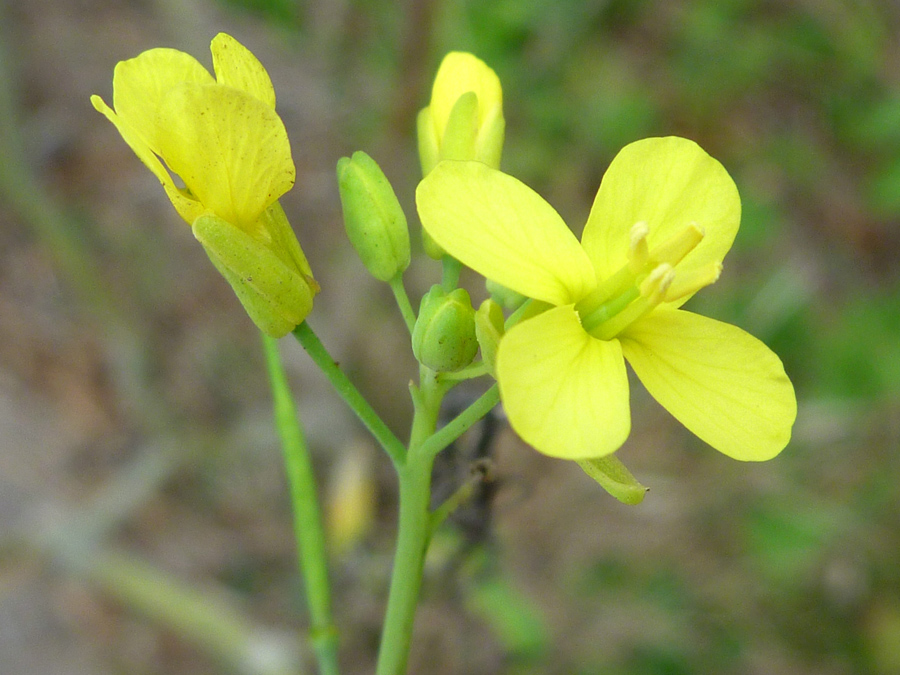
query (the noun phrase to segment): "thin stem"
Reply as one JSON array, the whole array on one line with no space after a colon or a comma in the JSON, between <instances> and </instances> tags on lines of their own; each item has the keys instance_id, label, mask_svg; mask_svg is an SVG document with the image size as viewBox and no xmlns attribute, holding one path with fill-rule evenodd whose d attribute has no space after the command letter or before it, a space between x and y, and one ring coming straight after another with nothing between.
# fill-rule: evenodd
<instances>
[{"instance_id":1,"label":"thin stem","mask_svg":"<svg viewBox=\"0 0 900 675\"><path fill-rule=\"evenodd\" d=\"M396 466L402 465L405 461L406 451L405 446L391 431L338 366L307 322L303 322L293 332L294 336L316 364L323 372L337 392L386 451Z\"/></svg>"},{"instance_id":2,"label":"thin stem","mask_svg":"<svg viewBox=\"0 0 900 675\"><path fill-rule=\"evenodd\" d=\"M434 455L423 451L424 443L434 432L442 399L447 388L438 382L435 373L424 367L420 367L420 387L410 386L415 409L407 461L403 466L398 466L399 490L399 515L397 544L377 667L375 675L405 675L408 660L416 608L422 582L425 555L431 532L430 499L432 470Z\"/></svg>"},{"instance_id":3,"label":"thin stem","mask_svg":"<svg viewBox=\"0 0 900 675\"><path fill-rule=\"evenodd\" d=\"M388 282L394 295L409 332L412 334L416 320L416 315L405 289L402 277L402 273L398 273L395 277Z\"/></svg>"},{"instance_id":4,"label":"thin stem","mask_svg":"<svg viewBox=\"0 0 900 675\"><path fill-rule=\"evenodd\" d=\"M483 361L478 361L457 371L451 372L443 372L439 374L439 380L444 383L458 383L465 380L474 379L482 376L488 374L489 368L487 364Z\"/></svg>"},{"instance_id":5,"label":"thin stem","mask_svg":"<svg viewBox=\"0 0 900 675\"><path fill-rule=\"evenodd\" d=\"M457 287L462 266L461 263L450 255L444 255L442 259L442 285L444 289L448 293Z\"/></svg>"},{"instance_id":6,"label":"thin stem","mask_svg":"<svg viewBox=\"0 0 900 675\"><path fill-rule=\"evenodd\" d=\"M281 439L294 516L294 527L300 571L304 581L311 622L310 639L322 675L335 675L339 672L337 660L337 633L332 616L325 538L317 496L316 481L308 449L294 402L280 358L276 340L263 335L264 350L272 389L276 425Z\"/></svg>"},{"instance_id":7,"label":"thin stem","mask_svg":"<svg viewBox=\"0 0 900 675\"><path fill-rule=\"evenodd\" d=\"M496 383L454 419L431 436L422 444L421 451L433 457L458 438L475 423L486 415L500 400L498 385Z\"/></svg>"},{"instance_id":8,"label":"thin stem","mask_svg":"<svg viewBox=\"0 0 900 675\"><path fill-rule=\"evenodd\" d=\"M444 521L459 507L471 499L474 493L476 486L486 481L486 472L483 470L475 470L461 486L432 512L430 519L430 527L432 535Z\"/></svg>"},{"instance_id":9,"label":"thin stem","mask_svg":"<svg viewBox=\"0 0 900 675\"><path fill-rule=\"evenodd\" d=\"M399 471L400 482L398 530L394 562L377 666L376 675L405 675L412 637L415 613L422 582L425 555L431 531L429 507L433 458L419 452L411 451L407 462Z\"/></svg>"}]
</instances>

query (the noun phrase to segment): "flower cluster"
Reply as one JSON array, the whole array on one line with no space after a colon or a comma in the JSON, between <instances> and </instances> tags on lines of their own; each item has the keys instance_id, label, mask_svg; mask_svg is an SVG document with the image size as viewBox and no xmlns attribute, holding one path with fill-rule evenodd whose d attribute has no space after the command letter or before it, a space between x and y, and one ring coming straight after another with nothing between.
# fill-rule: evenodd
<instances>
[{"instance_id":1,"label":"flower cluster","mask_svg":"<svg viewBox=\"0 0 900 675\"><path fill-rule=\"evenodd\" d=\"M436 77L430 103L418 116L419 153L424 177L415 194L427 252L435 258L450 256L529 304L506 321L498 305L488 300L476 314L467 293L446 279L423 299L418 320L408 308L413 348L423 367L444 372L466 370L480 346L483 363L472 371L494 374L511 425L524 440L546 455L592 463L589 474L617 472L611 463L596 463L615 452L629 436L631 424L626 360L649 392L694 434L727 456L742 460L765 460L775 456L787 445L796 413L795 393L778 357L762 343L739 328L681 309L694 293L716 281L739 228L741 207L737 188L723 166L690 140L674 137L645 139L628 145L613 160L600 185L580 242L553 208L531 188L499 170L504 134L502 91L496 73L471 54L453 52L445 58ZM305 319L319 286L277 200L294 184L295 172L286 131L276 111L272 80L254 56L230 36L219 34L212 43L215 78L190 55L171 49L153 49L116 66L114 78L114 110L96 96L91 99L161 183L176 210L189 224L256 324L269 335L281 337ZM406 219L387 179L371 157L359 152L337 164L347 233L369 272L397 288L411 257Z\"/></svg>"}]
</instances>

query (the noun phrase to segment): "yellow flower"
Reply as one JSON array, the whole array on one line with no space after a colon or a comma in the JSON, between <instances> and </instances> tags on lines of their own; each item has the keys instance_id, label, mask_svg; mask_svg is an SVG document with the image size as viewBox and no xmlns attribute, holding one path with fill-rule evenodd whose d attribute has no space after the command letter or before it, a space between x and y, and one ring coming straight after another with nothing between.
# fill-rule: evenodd
<instances>
[{"instance_id":1,"label":"yellow flower","mask_svg":"<svg viewBox=\"0 0 900 675\"><path fill-rule=\"evenodd\" d=\"M95 108L110 120L140 159L159 179L177 212L188 222L218 269L229 281L251 318L263 331L274 337L283 336L304 319L311 309L313 296L318 289L306 258L277 200L294 185L295 171L285 127L275 111L275 93L268 74L258 60L230 35L218 34L211 43L215 78L193 57L176 49L154 48L116 65L113 81L113 110L97 95L90 97Z\"/></svg>"},{"instance_id":2,"label":"yellow flower","mask_svg":"<svg viewBox=\"0 0 900 675\"><path fill-rule=\"evenodd\" d=\"M418 186L417 203L424 228L448 253L485 276L537 301L547 310L512 327L501 340L496 358L496 372L504 406L512 426L529 445L550 456L579 460L607 455L619 448L630 432L629 394L625 358L651 394L693 433L724 454L740 460L765 460L775 456L787 445L796 413L795 393L778 357L762 343L739 328L679 309L697 290L715 281L740 225L740 201L736 187L723 167L690 140L671 137L646 139L627 146L616 156L602 180L580 243L550 205L520 181L477 162L444 161Z\"/></svg>"}]
</instances>

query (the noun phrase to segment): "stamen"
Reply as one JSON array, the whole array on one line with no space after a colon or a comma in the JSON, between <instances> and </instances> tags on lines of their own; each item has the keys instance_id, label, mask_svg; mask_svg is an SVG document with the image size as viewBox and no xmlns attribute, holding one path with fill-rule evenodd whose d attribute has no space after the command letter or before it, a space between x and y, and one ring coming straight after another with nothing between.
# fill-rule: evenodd
<instances>
[{"instance_id":1,"label":"stamen","mask_svg":"<svg viewBox=\"0 0 900 675\"><path fill-rule=\"evenodd\" d=\"M669 287L675 279L675 271L672 266L667 263L662 263L653 269L647 277L640 285L640 292L641 296L647 298L652 302L659 303Z\"/></svg>"},{"instance_id":2,"label":"stamen","mask_svg":"<svg viewBox=\"0 0 900 675\"><path fill-rule=\"evenodd\" d=\"M672 237L652 249L650 256L655 263L667 263L674 267L689 253L698 245L705 235L705 231L695 223L691 224Z\"/></svg>"},{"instance_id":3,"label":"stamen","mask_svg":"<svg viewBox=\"0 0 900 675\"><path fill-rule=\"evenodd\" d=\"M700 268L686 272L679 272L676 279L665 292L664 302L672 302L693 294L718 280L723 265L719 262L713 262Z\"/></svg>"},{"instance_id":4,"label":"stamen","mask_svg":"<svg viewBox=\"0 0 900 675\"><path fill-rule=\"evenodd\" d=\"M638 221L632 228L630 232L630 243L628 255L628 267L634 274L638 274L643 270L647 263L649 258L649 250L647 242L647 237L649 233L649 225L644 221Z\"/></svg>"},{"instance_id":5,"label":"stamen","mask_svg":"<svg viewBox=\"0 0 900 675\"><path fill-rule=\"evenodd\" d=\"M657 266L640 285L640 297L604 322L595 325L591 328L584 326L592 336L602 340L612 339L627 327L651 311L662 302L666 292L675 278L675 271L671 265L664 263Z\"/></svg>"}]
</instances>

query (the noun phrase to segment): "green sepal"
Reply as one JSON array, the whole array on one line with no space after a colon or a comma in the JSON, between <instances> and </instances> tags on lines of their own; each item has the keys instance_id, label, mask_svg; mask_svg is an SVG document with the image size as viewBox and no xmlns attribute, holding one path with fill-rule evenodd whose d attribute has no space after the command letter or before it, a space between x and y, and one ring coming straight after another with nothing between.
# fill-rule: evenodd
<instances>
[{"instance_id":1,"label":"green sepal","mask_svg":"<svg viewBox=\"0 0 900 675\"><path fill-rule=\"evenodd\" d=\"M440 142L436 134L433 117L430 106L421 110L417 117L417 140L420 162L423 176L427 176L440 160Z\"/></svg>"},{"instance_id":2,"label":"green sepal","mask_svg":"<svg viewBox=\"0 0 900 675\"><path fill-rule=\"evenodd\" d=\"M440 160L476 160L476 140L478 133L478 107L479 103L477 95L474 91L469 91L459 97L451 110L440 146Z\"/></svg>"},{"instance_id":3,"label":"green sepal","mask_svg":"<svg viewBox=\"0 0 900 675\"><path fill-rule=\"evenodd\" d=\"M504 333L504 324L505 320L502 309L494 300L487 298L480 306L475 315L475 333L482 355L482 359L493 375L495 370L496 356L499 343Z\"/></svg>"},{"instance_id":4,"label":"green sepal","mask_svg":"<svg viewBox=\"0 0 900 675\"><path fill-rule=\"evenodd\" d=\"M583 470L611 495L625 504L634 505L641 503L648 489L640 483L636 479L620 460L613 455L585 460L576 460Z\"/></svg>"},{"instance_id":5,"label":"green sepal","mask_svg":"<svg viewBox=\"0 0 900 675\"><path fill-rule=\"evenodd\" d=\"M251 319L264 333L274 338L283 337L303 321L312 309L313 297L318 290L318 285L300 269L291 267L268 246L239 228L211 213L207 213L197 218L192 225L194 236L203 246L213 264L229 283Z\"/></svg>"}]
</instances>

